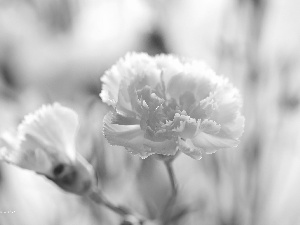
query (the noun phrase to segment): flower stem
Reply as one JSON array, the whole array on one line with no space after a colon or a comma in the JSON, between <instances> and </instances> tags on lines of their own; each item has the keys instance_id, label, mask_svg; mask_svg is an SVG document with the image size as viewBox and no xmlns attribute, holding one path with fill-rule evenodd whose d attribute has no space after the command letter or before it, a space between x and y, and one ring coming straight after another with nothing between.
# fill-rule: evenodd
<instances>
[{"instance_id":1,"label":"flower stem","mask_svg":"<svg viewBox=\"0 0 300 225\"><path fill-rule=\"evenodd\" d=\"M161 218L163 222L163 224L168 224L169 219L170 221L171 208L175 202L177 197L178 191L178 184L175 175L172 165L172 161L165 161L164 163L166 167L171 184L171 187L172 191L171 196L165 206L164 210L162 211Z\"/></svg>"},{"instance_id":2,"label":"flower stem","mask_svg":"<svg viewBox=\"0 0 300 225\"><path fill-rule=\"evenodd\" d=\"M132 211L127 208L123 206L116 205L113 203L106 197L104 195L100 190L93 190L90 194L89 196L91 200L92 200L98 204L101 204L108 208L114 212L118 214L124 218L129 217L133 217L141 225L146 221L146 219L140 215L134 214L136 213L132 213Z\"/></svg>"},{"instance_id":3,"label":"flower stem","mask_svg":"<svg viewBox=\"0 0 300 225\"><path fill-rule=\"evenodd\" d=\"M170 196L175 198L177 195L178 190L178 186L175 175L172 165L172 161L166 161L165 164L171 184L172 192L172 196Z\"/></svg>"}]
</instances>

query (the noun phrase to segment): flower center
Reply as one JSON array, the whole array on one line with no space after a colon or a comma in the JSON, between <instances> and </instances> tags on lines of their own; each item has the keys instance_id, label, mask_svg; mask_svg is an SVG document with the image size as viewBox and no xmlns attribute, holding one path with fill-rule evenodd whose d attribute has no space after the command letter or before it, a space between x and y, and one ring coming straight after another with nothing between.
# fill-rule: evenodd
<instances>
[{"instance_id":1,"label":"flower center","mask_svg":"<svg viewBox=\"0 0 300 225\"><path fill-rule=\"evenodd\" d=\"M175 114L178 107L174 99L169 100L165 99L165 95L162 88L158 86L154 89L149 86L145 86L140 90L137 91L138 98L141 109L141 120L140 125L142 130L146 131L146 136L150 139L156 141L165 140L165 136L161 135L162 127L168 120L173 120Z\"/></svg>"}]
</instances>

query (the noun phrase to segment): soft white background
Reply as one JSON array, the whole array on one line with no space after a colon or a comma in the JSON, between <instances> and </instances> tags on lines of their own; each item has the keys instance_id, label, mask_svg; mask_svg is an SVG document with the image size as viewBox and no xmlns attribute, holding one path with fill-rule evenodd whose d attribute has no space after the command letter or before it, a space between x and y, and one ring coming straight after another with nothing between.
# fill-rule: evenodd
<instances>
[{"instance_id":1,"label":"soft white background","mask_svg":"<svg viewBox=\"0 0 300 225\"><path fill-rule=\"evenodd\" d=\"M174 162L180 185L179 203L183 206L188 206L193 209L176 224L230 225L234 224L277 225L294 225L300 223L300 112L299 108L300 70L300 2L296 0L172 0L124 0L100 0L96 1L70 0L0 0L0 131L15 128L25 114L34 110L44 103L59 101L77 111L81 120L81 128L77 148L98 170L102 187L114 201L127 205L150 217L155 217L166 202L170 190L165 168L158 162L151 158L143 161L130 155L121 148L109 146L102 137L102 119L108 109L102 104L98 95L101 90L100 75L128 51L145 51L153 54L162 52L197 58L205 61L220 74L227 76L241 91L244 101L243 112L246 118L245 132L237 149L221 151L197 161L182 155ZM31 172L0 163L0 211L15 211L15 214L0 214L0 224L10 225L67 224L119 224L120 218L102 207L96 206L87 200L61 191L46 179Z\"/></svg>"}]
</instances>

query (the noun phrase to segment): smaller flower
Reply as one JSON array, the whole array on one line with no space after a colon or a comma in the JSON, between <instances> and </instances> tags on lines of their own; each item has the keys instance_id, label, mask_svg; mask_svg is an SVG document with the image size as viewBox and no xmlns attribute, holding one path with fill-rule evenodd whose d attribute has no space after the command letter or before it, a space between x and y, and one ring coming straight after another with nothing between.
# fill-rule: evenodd
<instances>
[{"instance_id":1,"label":"smaller flower","mask_svg":"<svg viewBox=\"0 0 300 225\"><path fill-rule=\"evenodd\" d=\"M174 156L178 150L195 159L200 159L203 153L213 153L220 149L232 148L237 146L244 129L244 118L240 113L242 102L238 91L226 78L217 75L207 65L200 61L180 59L171 55L159 55L152 57L144 53L129 53L104 74L101 79L103 86L100 96L104 102L113 107L113 111L108 113L104 119L104 134L110 144L124 146L129 152L142 158L155 154Z\"/></svg>"},{"instance_id":2,"label":"smaller flower","mask_svg":"<svg viewBox=\"0 0 300 225\"><path fill-rule=\"evenodd\" d=\"M78 194L83 194L89 191L94 184L94 172L92 167L76 150L75 144L76 136L79 125L77 114L72 110L57 103L51 105L45 105L32 114L27 115L19 126L16 133L5 132L0 138L0 159L25 169L32 170L39 174L44 175L66 191L72 192Z\"/></svg>"}]
</instances>

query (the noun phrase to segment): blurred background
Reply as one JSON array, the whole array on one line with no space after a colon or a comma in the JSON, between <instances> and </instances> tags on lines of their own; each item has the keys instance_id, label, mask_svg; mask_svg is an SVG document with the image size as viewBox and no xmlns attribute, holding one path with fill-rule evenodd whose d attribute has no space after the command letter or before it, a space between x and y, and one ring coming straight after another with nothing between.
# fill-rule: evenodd
<instances>
[{"instance_id":1,"label":"blurred background","mask_svg":"<svg viewBox=\"0 0 300 225\"><path fill-rule=\"evenodd\" d=\"M243 113L246 117L245 132L238 148L204 156L199 162L181 154L175 161L174 166L180 189L177 203L172 213L174 219L172 224L235 225L290 225L300 224L300 82L300 2L296 0L97 0L0 0L0 131L14 129L26 114L38 108L43 104L57 101L76 110L80 117L81 125L77 142L78 150L96 167L101 186L113 201L127 206L152 219L160 214L170 195L170 184L163 164L150 157L146 161L130 155L120 147L110 147L102 136L102 119L108 110L99 97L101 90L100 76L128 51L144 51L150 54L167 53L204 60L219 74L224 74L240 89L244 102ZM15 211L9 214L0 213L0 225L11 225L120 224L121 218L108 210L85 199L62 191L47 179L32 172L1 163L0 168L0 211Z\"/></svg>"}]
</instances>

